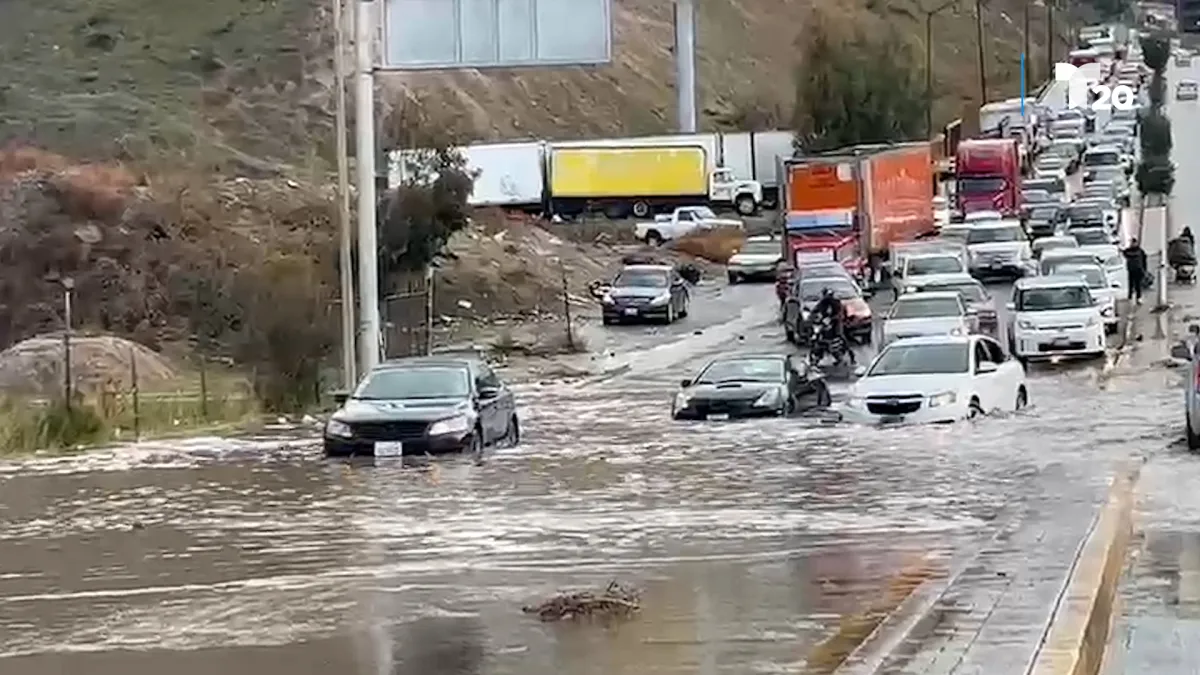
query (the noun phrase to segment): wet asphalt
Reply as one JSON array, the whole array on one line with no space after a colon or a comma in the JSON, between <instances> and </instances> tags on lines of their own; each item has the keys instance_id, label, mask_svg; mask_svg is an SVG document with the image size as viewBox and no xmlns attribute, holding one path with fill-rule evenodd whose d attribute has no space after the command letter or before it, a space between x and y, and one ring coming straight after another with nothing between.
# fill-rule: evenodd
<instances>
[{"instance_id":1,"label":"wet asphalt","mask_svg":"<svg viewBox=\"0 0 1200 675\"><path fill-rule=\"evenodd\" d=\"M1171 344L1186 333L1188 325L1200 322L1200 289L1196 286L1178 286L1171 288L1171 311L1147 321L1139 330L1144 337L1130 360L1158 370L1164 387L1173 393L1169 402L1170 422L1163 436L1166 442L1143 449L1144 462L1136 489L1135 536L1128 553L1113 636L1103 673L1113 675L1154 672L1164 675L1194 675L1200 667L1200 497L1195 486L1200 485L1200 455L1189 451L1183 439L1185 368L1162 368ZM1169 107L1173 127L1177 177L1185 182L1174 191L1174 235L1186 224L1195 229L1200 220L1200 196L1185 183L1200 170L1200 161L1193 152L1200 140L1196 132L1200 111L1195 102L1173 102ZM1182 77L1197 78L1195 66L1189 72L1174 68L1167 75L1171 85Z\"/></svg>"},{"instance_id":2,"label":"wet asphalt","mask_svg":"<svg viewBox=\"0 0 1200 675\"><path fill-rule=\"evenodd\" d=\"M921 563L951 569L978 553L977 573L956 579L946 597L959 611L932 635L915 635L887 673L963 672L980 661L1006 675L1032 650L1093 506L1102 499L1112 463L1136 452L1166 452L1176 460L1167 476L1196 465L1178 450L1181 395L1164 369L1119 347L1103 362L1037 367L1028 375L1033 407L1021 413L937 428L871 429L800 419L728 423L671 423L667 414L676 383L719 353L786 351L771 285L729 285L702 284L691 317L672 327L614 327L590 376L517 383L525 437L521 447L491 451L481 464L455 458L427 462L333 462L322 459L314 429L244 440L200 439L145 444L65 458L37 458L0 465L0 674L141 673L252 675L459 673L598 675L795 672L840 620L874 601L897 573ZM641 615L620 624L542 624L520 610L561 590L598 589L614 579L643 589ZM836 395L845 391L846 374L831 373ZM1188 125L1176 122L1176 145L1183 147ZM991 287L1001 307L1009 289Z\"/></svg>"}]
</instances>

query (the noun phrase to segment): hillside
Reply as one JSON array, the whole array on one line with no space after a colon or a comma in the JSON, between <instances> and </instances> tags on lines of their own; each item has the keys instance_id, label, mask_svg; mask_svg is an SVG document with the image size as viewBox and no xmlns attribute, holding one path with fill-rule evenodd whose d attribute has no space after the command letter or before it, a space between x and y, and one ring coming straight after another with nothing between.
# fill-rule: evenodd
<instances>
[{"instance_id":1,"label":"hillside","mask_svg":"<svg viewBox=\"0 0 1200 675\"><path fill-rule=\"evenodd\" d=\"M272 172L281 163L307 170L322 170L331 153L331 36L328 5L310 0L211 0L201 3L158 3L145 0L44 0L34 3L5 3L5 22L0 26L1 100L0 140L29 142L69 156L159 162L204 168L233 165L238 172ZM603 68L513 73L392 74L384 85L389 106L407 100L404 110L481 137L531 136L566 137L662 132L673 126L670 4L662 0L615 0L615 65ZM745 120L762 127L790 116L793 43L802 32L807 3L784 0L710 0L701 3L698 63L705 128ZM977 93L972 13L948 11L934 20L937 118L950 119ZM1021 0L993 0L986 11L990 83L997 95L1016 91ZM904 28L917 42L924 37L923 14L914 0L853 0L836 8L850 20L873 12ZM1045 42L1044 10L1035 10L1032 33L1035 45ZM1045 54L1037 45L1034 62L1044 71Z\"/></svg>"}]
</instances>

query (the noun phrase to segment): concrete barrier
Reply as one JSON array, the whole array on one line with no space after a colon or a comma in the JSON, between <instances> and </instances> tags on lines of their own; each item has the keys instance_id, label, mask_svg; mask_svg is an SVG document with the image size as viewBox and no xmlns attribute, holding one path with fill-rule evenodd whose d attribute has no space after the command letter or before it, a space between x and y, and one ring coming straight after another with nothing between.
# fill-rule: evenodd
<instances>
[{"instance_id":1,"label":"concrete barrier","mask_svg":"<svg viewBox=\"0 0 1200 675\"><path fill-rule=\"evenodd\" d=\"M1027 671L1027 675L1095 675L1100 672L1111 628L1116 597L1132 532L1134 490L1141 463L1122 468L1113 480L1108 500L1100 512L1081 548L1042 640Z\"/></svg>"}]
</instances>

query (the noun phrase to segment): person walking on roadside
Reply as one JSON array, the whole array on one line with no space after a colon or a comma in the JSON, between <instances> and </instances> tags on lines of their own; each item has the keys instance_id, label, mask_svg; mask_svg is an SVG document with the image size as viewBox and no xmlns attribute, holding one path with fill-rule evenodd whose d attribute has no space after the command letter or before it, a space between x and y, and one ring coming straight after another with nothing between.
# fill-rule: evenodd
<instances>
[{"instance_id":1,"label":"person walking on roadside","mask_svg":"<svg viewBox=\"0 0 1200 675\"><path fill-rule=\"evenodd\" d=\"M1142 301L1142 294L1145 283L1147 271L1147 256L1145 252L1140 246L1138 239L1132 238L1129 247L1123 251L1128 273L1129 299L1140 305Z\"/></svg>"}]
</instances>

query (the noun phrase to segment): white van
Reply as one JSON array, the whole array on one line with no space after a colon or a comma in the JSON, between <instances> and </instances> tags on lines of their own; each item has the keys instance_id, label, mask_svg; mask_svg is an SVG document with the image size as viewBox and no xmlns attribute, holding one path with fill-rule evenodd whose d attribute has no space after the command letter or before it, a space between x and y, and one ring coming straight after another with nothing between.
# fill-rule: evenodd
<instances>
[{"instance_id":1,"label":"white van","mask_svg":"<svg viewBox=\"0 0 1200 675\"><path fill-rule=\"evenodd\" d=\"M1102 313L1103 308L1093 295L1086 280L1078 275L1050 275L1022 279L1015 285L1011 302L1006 306L1012 317L1008 335L1010 352L1023 363L1032 360L1066 356L1103 357L1106 349L1106 318Z\"/></svg>"}]
</instances>

